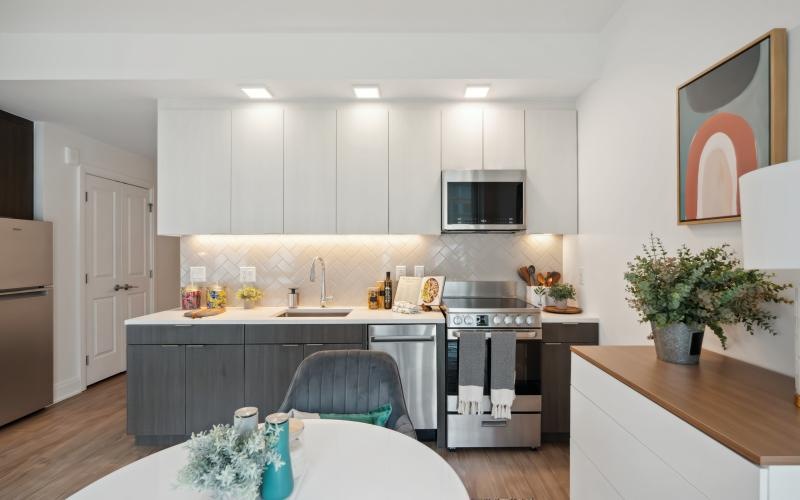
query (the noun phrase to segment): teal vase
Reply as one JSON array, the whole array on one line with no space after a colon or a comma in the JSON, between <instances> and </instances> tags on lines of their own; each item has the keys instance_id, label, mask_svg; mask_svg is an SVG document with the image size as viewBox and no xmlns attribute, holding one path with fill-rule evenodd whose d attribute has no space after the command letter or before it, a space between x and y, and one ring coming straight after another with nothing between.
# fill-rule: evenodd
<instances>
[{"instance_id":1,"label":"teal vase","mask_svg":"<svg viewBox=\"0 0 800 500\"><path fill-rule=\"evenodd\" d=\"M274 464L268 464L263 472L261 490L261 496L262 500L281 500L289 497L293 490L294 484L289 445L290 437L288 414L284 413L276 413L269 415L266 419L266 423L276 425L281 429L276 449L285 464L278 469Z\"/></svg>"}]
</instances>

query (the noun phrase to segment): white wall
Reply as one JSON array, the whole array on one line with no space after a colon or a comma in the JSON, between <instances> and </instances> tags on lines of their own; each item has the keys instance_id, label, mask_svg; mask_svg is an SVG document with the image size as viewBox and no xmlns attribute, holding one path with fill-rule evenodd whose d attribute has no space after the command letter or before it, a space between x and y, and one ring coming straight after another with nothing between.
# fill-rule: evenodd
<instances>
[{"instance_id":1,"label":"white wall","mask_svg":"<svg viewBox=\"0 0 800 500\"><path fill-rule=\"evenodd\" d=\"M81 379L82 369L82 344L83 326L80 321L79 313L81 306L81 285L84 279L81 275L80 220L81 208L80 167L64 163L64 147L68 146L79 150L81 164L118 174L130 178L136 178L150 184L154 183L155 167L153 160L124 151L58 125L40 122L35 125L35 218L53 222L54 232L54 397L57 402L84 389ZM172 270L172 280L177 284L178 270L176 265ZM170 280L169 271L165 270L164 279ZM173 243L173 248L177 248L177 243Z\"/></svg>"},{"instance_id":2,"label":"white wall","mask_svg":"<svg viewBox=\"0 0 800 500\"><path fill-rule=\"evenodd\" d=\"M638 323L636 314L626 305L623 276L627 261L637 254L651 231L662 238L671 251L683 243L695 249L727 242L741 250L740 223L682 226L676 225L676 130L675 87L775 26L792 28L800 24L800 2L793 0L747 1L743 0L673 1L640 0L627 2L602 33L606 57L600 79L579 98L579 236L564 237L566 279L578 283L581 268L585 282L578 289L583 306L601 317L601 342L605 344L644 344L650 327ZM728 355L793 375L793 307L777 307L779 336L774 338L764 333L751 337L739 327L731 328ZM800 68L800 28L790 32L790 159L800 156L797 137L800 117L798 79ZM707 333L705 347L720 351L720 345L713 333Z\"/></svg>"}]
</instances>

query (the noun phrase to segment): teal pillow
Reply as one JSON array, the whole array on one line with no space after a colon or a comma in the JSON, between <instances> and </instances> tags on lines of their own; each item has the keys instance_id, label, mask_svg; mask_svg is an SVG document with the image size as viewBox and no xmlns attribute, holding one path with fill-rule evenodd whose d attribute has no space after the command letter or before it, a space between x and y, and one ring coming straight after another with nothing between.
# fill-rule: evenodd
<instances>
[{"instance_id":1,"label":"teal pillow","mask_svg":"<svg viewBox=\"0 0 800 500\"><path fill-rule=\"evenodd\" d=\"M367 413L339 414L335 413L319 413L321 419L331 419L360 422L385 427L392 412L391 404L385 404Z\"/></svg>"}]
</instances>

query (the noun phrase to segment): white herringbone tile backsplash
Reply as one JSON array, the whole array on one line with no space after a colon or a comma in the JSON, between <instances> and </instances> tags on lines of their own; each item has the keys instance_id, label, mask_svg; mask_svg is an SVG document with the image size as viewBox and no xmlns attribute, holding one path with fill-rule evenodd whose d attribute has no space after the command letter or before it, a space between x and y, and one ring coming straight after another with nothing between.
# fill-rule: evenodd
<instances>
[{"instance_id":1,"label":"white herringbone tile backsplash","mask_svg":"<svg viewBox=\"0 0 800 500\"><path fill-rule=\"evenodd\" d=\"M257 286L265 291L263 305L285 305L289 286L299 288L301 306L318 306L320 285L309 281L310 264L317 254L326 260L328 293L334 296L334 305L366 305L366 289L384 277L387 270L395 277L395 265L406 265L408 275L413 275L414 265L424 265L426 275L444 275L448 280L463 281L470 280L519 281L515 270L522 265L534 264L538 271L562 271L562 237L555 235L461 234L444 234L439 236L403 235L345 235L303 236L296 235L254 236L202 235L181 237L181 285L189 284L189 266L205 266L208 282L226 285L235 305L234 291L239 288L239 266L255 266L257 273Z\"/></svg>"}]
</instances>

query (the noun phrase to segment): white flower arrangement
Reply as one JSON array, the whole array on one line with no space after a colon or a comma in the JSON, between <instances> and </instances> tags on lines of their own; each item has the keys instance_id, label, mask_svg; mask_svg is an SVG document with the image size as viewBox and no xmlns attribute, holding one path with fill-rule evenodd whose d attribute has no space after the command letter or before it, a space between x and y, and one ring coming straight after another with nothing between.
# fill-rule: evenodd
<instances>
[{"instance_id":1,"label":"white flower arrangement","mask_svg":"<svg viewBox=\"0 0 800 500\"><path fill-rule=\"evenodd\" d=\"M281 456L275 449L282 429L276 425L265 424L264 428L242 435L230 425L216 425L211 430L192 435L186 446L189 452L189 461L178 474L178 484L211 494L213 498L220 499L246 498L251 499L258 498L263 473L266 466L273 463L278 469L285 464Z\"/></svg>"}]
</instances>

